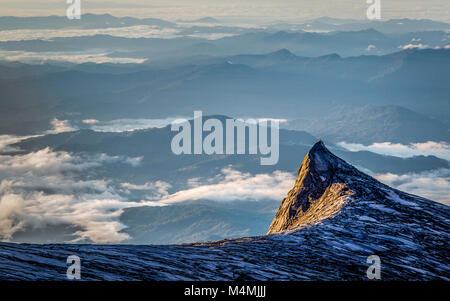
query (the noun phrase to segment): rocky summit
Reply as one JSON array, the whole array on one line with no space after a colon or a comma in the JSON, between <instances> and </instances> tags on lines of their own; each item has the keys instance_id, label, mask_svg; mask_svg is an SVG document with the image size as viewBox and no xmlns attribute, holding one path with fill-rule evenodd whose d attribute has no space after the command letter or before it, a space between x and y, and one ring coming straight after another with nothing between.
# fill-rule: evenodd
<instances>
[{"instance_id":1,"label":"rocky summit","mask_svg":"<svg viewBox=\"0 0 450 301\"><path fill-rule=\"evenodd\" d=\"M77 255L81 260L81 279L86 280L368 280L369 257L376 255L380 259L381 280L450 280L449 249L449 230L450 208L442 204L396 190L363 173L333 154L319 141L311 149L302 162L295 185L283 201L266 235L204 243L158 246L110 245L39 245L0 243L0 280L66 280L67 260L68 255Z\"/></svg>"},{"instance_id":2,"label":"rocky summit","mask_svg":"<svg viewBox=\"0 0 450 301\"><path fill-rule=\"evenodd\" d=\"M351 197L354 193L350 185L362 179L365 183L370 182L369 178L327 150L322 141L318 141L305 157L298 171L298 177L294 186L289 192L287 197L283 201L269 229L268 234L276 233L290 229L299 229L308 225L316 224L341 212L343 206L351 200Z\"/></svg>"}]
</instances>

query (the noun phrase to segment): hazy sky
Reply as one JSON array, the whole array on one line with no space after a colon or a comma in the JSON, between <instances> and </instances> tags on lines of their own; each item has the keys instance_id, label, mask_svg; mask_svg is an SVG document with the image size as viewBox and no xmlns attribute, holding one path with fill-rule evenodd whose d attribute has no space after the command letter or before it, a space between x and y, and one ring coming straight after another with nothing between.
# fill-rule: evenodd
<instances>
[{"instance_id":1,"label":"hazy sky","mask_svg":"<svg viewBox=\"0 0 450 301\"><path fill-rule=\"evenodd\" d=\"M182 19L191 19L208 16L226 19L245 19L262 22L278 20L299 20L325 16L341 18L364 19L368 5L365 0L231 0L132 0L128 1L110 0L81 0L82 6L82 13L108 13L119 16L154 17L171 20ZM382 19L403 18L423 18L446 21L450 21L450 0L381 0L382 12ZM67 5L65 0L0 0L0 15L30 16L45 15L64 15Z\"/></svg>"}]
</instances>

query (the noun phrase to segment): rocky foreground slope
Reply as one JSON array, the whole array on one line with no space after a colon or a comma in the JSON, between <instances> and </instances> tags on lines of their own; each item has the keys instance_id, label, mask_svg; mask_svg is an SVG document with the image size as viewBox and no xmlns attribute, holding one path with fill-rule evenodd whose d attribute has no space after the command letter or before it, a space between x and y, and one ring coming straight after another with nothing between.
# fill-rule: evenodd
<instances>
[{"instance_id":1,"label":"rocky foreground slope","mask_svg":"<svg viewBox=\"0 0 450 301\"><path fill-rule=\"evenodd\" d=\"M381 276L383 280L450 280L449 249L450 207L390 188L358 170L329 152L320 140L306 156L299 170L298 177L294 187L283 201L268 231L268 235L205 243L163 246L105 245L37 245L0 243L0 280L66 280L67 256L76 255L81 258L81 276L83 280L366 280L367 256L376 255L381 258Z\"/></svg>"}]
</instances>

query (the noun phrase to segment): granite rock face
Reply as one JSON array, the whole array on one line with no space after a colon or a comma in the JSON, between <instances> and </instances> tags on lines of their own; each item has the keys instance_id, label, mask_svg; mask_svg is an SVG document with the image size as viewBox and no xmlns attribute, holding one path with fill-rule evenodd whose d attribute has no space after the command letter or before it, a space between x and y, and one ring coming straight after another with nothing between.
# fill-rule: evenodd
<instances>
[{"instance_id":1,"label":"granite rock face","mask_svg":"<svg viewBox=\"0 0 450 301\"><path fill-rule=\"evenodd\" d=\"M377 255L381 261L381 280L450 280L449 249L450 210L448 206L402 192L385 185L370 177L334 155L319 140L306 156L299 170L297 181L282 203L266 235L204 243L158 246L111 245L40 245L0 243L0 280L66 280L67 256L76 254L81 260L81 276L83 280L367 280L368 256Z\"/></svg>"},{"instance_id":2,"label":"granite rock face","mask_svg":"<svg viewBox=\"0 0 450 301\"><path fill-rule=\"evenodd\" d=\"M294 228L299 229L305 226L318 223L322 220L337 215L353 193L349 186L348 179L350 177L368 178L351 166L328 151L322 141L318 141L305 157L298 171L298 177L294 186L289 192L287 197L283 201L269 229L268 234L271 234Z\"/></svg>"}]
</instances>

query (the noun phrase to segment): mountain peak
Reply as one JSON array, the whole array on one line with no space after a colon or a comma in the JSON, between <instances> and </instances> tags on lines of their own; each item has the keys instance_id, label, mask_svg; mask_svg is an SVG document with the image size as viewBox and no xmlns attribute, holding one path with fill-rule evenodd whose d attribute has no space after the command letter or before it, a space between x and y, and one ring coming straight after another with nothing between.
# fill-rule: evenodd
<instances>
[{"instance_id":1,"label":"mountain peak","mask_svg":"<svg viewBox=\"0 0 450 301\"><path fill-rule=\"evenodd\" d=\"M313 146L309 152L310 153L319 153L328 152L329 154L329 150L326 147L324 143L320 138Z\"/></svg>"},{"instance_id":2,"label":"mountain peak","mask_svg":"<svg viewBox=\"0 0 450 301\"><path fill-rule=\"evenodd\" d=\"M336 156L327 149L323 141L319 139L310 150L306 156L301 167L300 166L299 173L302 169L306 172L312 172L321 173L322 178L323 177L337 169L349 169L353 168L352 166Z\"/></svg>"},{"instance_id":3,"label":"mountain peak","mask_svg":"<svg viewBox=\"0 0 450 301\"><path fill-rule=\"evenodd\" d=\"M296 55L292 53L292 52L285 48L284 48L277 51L270 53L269 56L273 57L286 59L291 58L295 58L296 56Z\"/></svg>"},{"instance_id":4,"label":"mountain peak","mask_svg":"<svg viewBox=\"0 0 450 301\"><path fill-rule=\"evenodd\" d=\"M318 140L306 155L298 172L298 177L294 186L289 192L286 198L284 198L275 218L269 228L268 234L276 233L286 230L300 228L312 224L316 224L339 213L343 206L347 204L351 196L356 192L349 186L349 182L359 181L364 182L377 182L376 180L366 175L333 154L328 150L322 140Z\"/></svg>"},{"instance_id":5,"label":"mountain peak","mask_svg":"<svg viewBox=\"0 0 450 301\"><path fill-rule=\"evenodd\" d=\"M379 219L386 223L393 223L393 227L398 227L396 220L401 216L406 216L410 219L416 218L417 212L421 212L417 217L419 223L423 208L438 208L442 206L432 201L404 193L381 183L372 177L360 171L348 163L336 156L327 149L323 141L318 140L306 155L298 171L298 176L294 186L283 200L266 234L273 234L287 231L292 232L308 226L326 222L332 217L334 225L345 224L359 218L367 221L367 216L371 216L370 220L375 221Z\"/></svg>"}]
</instances>

